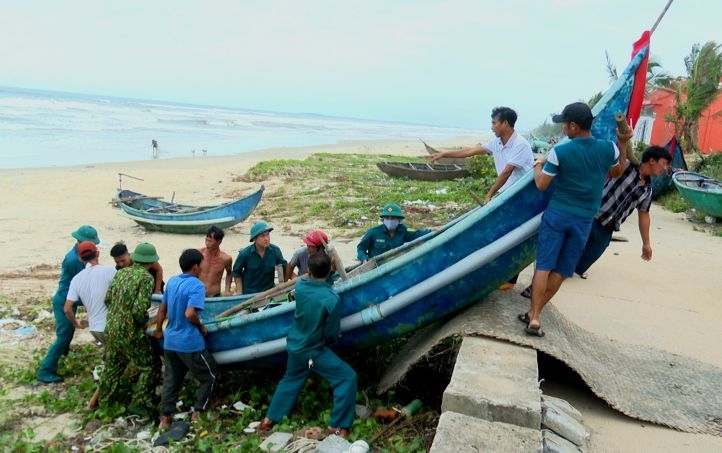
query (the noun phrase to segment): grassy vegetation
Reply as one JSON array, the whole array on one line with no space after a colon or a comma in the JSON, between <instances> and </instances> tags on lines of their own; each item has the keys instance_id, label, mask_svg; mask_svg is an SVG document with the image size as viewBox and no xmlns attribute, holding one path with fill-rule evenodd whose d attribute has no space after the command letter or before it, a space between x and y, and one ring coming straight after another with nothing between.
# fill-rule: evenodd
<instances>
[{"instance_id":1,"label":"grassy vegetation","mask_svg":"<svg viewBox=\"0 0 722 453\"><path fill-rule=\"evenodd\" d=\"M238 179L245 181L265 182L271 177L280 177L284 185L270 188L264 195L264 200L255 213L270 221L287 221L297 225L316 219L323 219L321 223L339 229L337 236L357 237L370 227L378 224L378 214L382 206L388 203L397 203L403 206L407 215L406 223L414 227L439 226L477 205L469 193L470 189L483 197L496 177L492 159L486 156L478 156L470 166L474 176L452 181L428 182L393 178L379 171L375 163L381 160L425 162L420 158L415 159L403 157L355 154L334 154L320 153L303 160L273 160L259 163Z\"/></svg>"}]
</instances>

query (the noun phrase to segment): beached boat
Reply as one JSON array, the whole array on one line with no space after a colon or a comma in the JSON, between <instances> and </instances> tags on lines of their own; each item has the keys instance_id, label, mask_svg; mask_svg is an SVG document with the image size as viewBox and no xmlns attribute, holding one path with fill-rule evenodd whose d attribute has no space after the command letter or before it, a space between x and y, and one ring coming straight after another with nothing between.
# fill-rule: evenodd
<instances>
[{"instance_id":1,"label":"beached boat","mask_svg":"<svg viewBox=\"0 0 722 453\"><path fill-rule=\"evenodd\" d=\"M542 213L548 204L552 188L541 193L536 188L531 170L501 194L482 207L477 207L439 229L365 263L349 273L349 279L336 282L335 287L341 298L341 337L335 348L339 350L355 350L379 344L450 316L465 307L483 298L530 264L535 257L538 228ZM283 291L270 299L233 315L218 317L232 307L249 302L254 295L208 299L201 316L208 330L207 346L220 364L241 363L245 366L277 366L283 364L286 347L285 340L293 319L295 304L290 293ZM622 75L592 109L596 119L591 130L595 137L616 140L614 116L619 112L627 112L632 92L633 75L647 55L648 46L642 46Z\"/></svg>"},{"instance_id":2,"label":"beached boat","mask_svg":"<svg viewBox=\"0 0 722 453\"><path fill-rule=\"evenodd\" d=\"M672 179L680 195L691 205L699 211L718 218L722 218L722 181L702 175L697 173L685 171L678 171L672 175Z\"/></svg>"},{"instance_id":3,"label":"beached boat","mask_svg":"<svg viewBox=\"0 0 722 453\"><path fill-rule=\"evenodd\" d=\"M382 171L390 176L399 177L417 180L432 181L436 181L447 180L466 177L470 174L466 166L458 165L449 165L422 163L402 162L392 162L385 161L381 162L377 162L377 167Z\"/></svg>"},{"instance_id":4,"label":"beached boat","mask_svg":"<svg viewBox=\"0 0 722 453\"><path fill-rule=\"evenodd\" d=\"M451 158L445 157L447 158L441 158L434 163L438 164L449 165L462 165L462 166L466 165L468 158ZM428 154L433 155L438 154L441 152L430 146L425 142L423 140L419 139L423 144Z\"/></svg>"},{"instance_id":5,"label":"beached boat","mask_svg":"<svg viewBox=\"0 0 722 453\"><path fill-rule=\"evenodd\" d=\"M155 197L151 197L129 190L118 190L115 200L126 216L145 228L152 231L187 234L204 234L210 226L214 225L220 228L226 228L237 224L247 218L260 201L264 190L263 185L259 190L242 198L224 204L205 206L194 206L166 202Z\"/></svg>"}]
</instances>

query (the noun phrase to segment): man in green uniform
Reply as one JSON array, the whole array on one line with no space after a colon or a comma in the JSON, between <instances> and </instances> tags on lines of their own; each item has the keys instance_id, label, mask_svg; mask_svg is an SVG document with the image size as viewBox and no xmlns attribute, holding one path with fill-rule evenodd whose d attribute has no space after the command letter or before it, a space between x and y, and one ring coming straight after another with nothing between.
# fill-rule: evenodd
<instances>
[{"instance_id":1,"label":"man in green uniform","mask_svg":"<svg viewBox=\"0 0 722 453\"><path fill-rule=\"evenodd\" d=\"M64 308L71 280L84 269L86 264L80 260L77 250L78 243L86 241L90 241L97 245L100 241L95 228L89 225L83 225L70 234L77 241L66 255L62 263L61 274L57 289L52 300L53 311L56 323L56 340L50 347L44 359L41 364L36 377L38 381L48 384L64 381L62 377L57 375L58 364L60 357L68 354L70 344L74 335L75 327L69 321L64 312ZM72 312L75 313L75 305Z\"/></svg>"},{"instance_id":2,"label":"man in green uniform","mask_svg":"<svg viewBox=\"0 0 722 453\"><path fill-rule=\"evenodd\" d=\"M340 336L340 297L325 280L330 271L331 261L326 253L317 253L309 257L309 267L310 275L302 277L295 285L296 303L294 319L286 341L288 356L286 373L276 389L266 417L259 428L262 431L269 431L273 425L289 415L301 390L312 370L328 381L333 389L334 399L330 420L329 433L345 437L349 432L355 412L355 400L357 384L357 376L354 370L331 351L327 345L334 343Z\"/></svg>"},{"instance_id":3,"label":"man in green uniform","mask_svg":"<svg viewBox=\"0 0 722 453\"><path fill-rule=\"evenodd\" d=\"M362 262L416 239L432 231L428 229L417 230L411 229L401 222L405 217L404 213L399 205L391 203L384 206L380 213L382 224L371 228L367 231L357 246L357 259Z\"/></svg>"},{"instance_id":4,"label":"man in green uniform","mask_svg":"<svg viewBox=\"0 0 722 453\"><path fill-rule=\"evenodd\" d=\"M283 265L284 271L287 263L282 254L280 248L270 242L270 233L273 229L267 222L260 221L253 225L250 232L250 240L252 244L240 250L232 269L232 273L235 283L235 294L249 294L261 292L274 287L275 269L276 265Z\"/></svg>"},{"instance_id":5,"label":"man in green uniform","mask_svg":"<svg viewBox=\"0 0 722 453\"><path fill-rule=\"evenodd\" d=\"M154 280L148 271L149 267L159 259L154 246L148 243L140 243L131 255L134 264L118 271L110 285L106 298L108 313L106 326L105 369L99 385L100 395L99 402L101 406L107 406L114 402L129 403L131 411L149 416L157 411L157 403L156 388L160 383L161 364L159 358L153 351L150 340L146 333L151 296L154 286Z\"/></svg>"}]
</instances>

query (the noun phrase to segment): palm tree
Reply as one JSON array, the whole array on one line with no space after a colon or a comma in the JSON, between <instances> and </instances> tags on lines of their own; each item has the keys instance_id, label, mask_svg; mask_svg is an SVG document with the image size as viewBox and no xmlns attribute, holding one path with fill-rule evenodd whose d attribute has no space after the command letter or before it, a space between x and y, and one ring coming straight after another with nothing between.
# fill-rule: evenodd
<instances>
[{"instance_id":1,"label":"palm tree","mask_svg":"<svg viewBox=\"0 0 722 453\"><path fill-rule=\"evenodd\" d=\"M699 152L697 141L699 120L704 112L709 106L722 92L722 86L720 82L722 78L722 46L710 41L700 47L698 43L694 45L689 55L685 59L688 78L676 83L676 103L673 114L666 118L675 125L675 132L680 139L683 149Z\"/></svg>"}]
</instances>

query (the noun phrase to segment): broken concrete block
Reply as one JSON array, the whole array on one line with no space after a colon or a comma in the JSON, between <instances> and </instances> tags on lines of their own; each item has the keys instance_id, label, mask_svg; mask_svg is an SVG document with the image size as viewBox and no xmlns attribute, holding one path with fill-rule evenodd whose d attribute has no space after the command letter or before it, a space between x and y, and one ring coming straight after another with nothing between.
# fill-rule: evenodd
<instances>
[{"instance_id":1,"label":"broken concrete block","mask_svg":"<svg viewBox=\"0 0 722 453\"><path fill-rule=\"evenodd\" d=\"M263 451L273 453L277 453L282 451L291 440L293 436L293 433L278 432L274 432L267 438L264 441L259 447Z\"/></svg>"},{"instance_id":2,"label":"broken concrete block","mask_svg":"<svg viewBox=\"0 0 722 453\"><path fill-rule=\"evenodd\" d=\"M347 441L343 438L339 436L335 435L329 435L318 444L315 451L317 453L346 453L350 449L351 443Z\"/></svg>"},{"instance_id":3,"label":"broken concrete block","mask_svg":"<svg viewBox=\"0 0 722 453\"><path fill-rule=\"evenodd\" d=\"M460 413L490 421L498 421L539 430L541 417L540 391L538 383L538 372L536 350L486 338L465 337L459 350L451 380L444 392L442 403L442 412L449 411Z\"/></svg>"},{"instance_id":4,"label":"broken concrete block","mask_svg":"<svg viewBox=\"0 0 722 453\"><path fill-rule=\"evenodd\" d=\"M548 406L542 415L542 426L547 427L559 435L565 438L578 446L585 446L590 436L589 431L579 422L570 416L562 412L558 411Z\"/></svg>"},{"instance_id":5,"label":"broken concrete block","mask_svg":"<svg viewBox=\"0 0 722 453\"><path fill-rule=\"evenodd\" d=\"M492 422L462 414L447 411L442 413L437 428L435 437L429 453L457 453L480 452L492 453L496 452L535 453L542 453L542 436L540 430L521 427L510 424L498 422Z\"/></svg>"}]
</instances>

